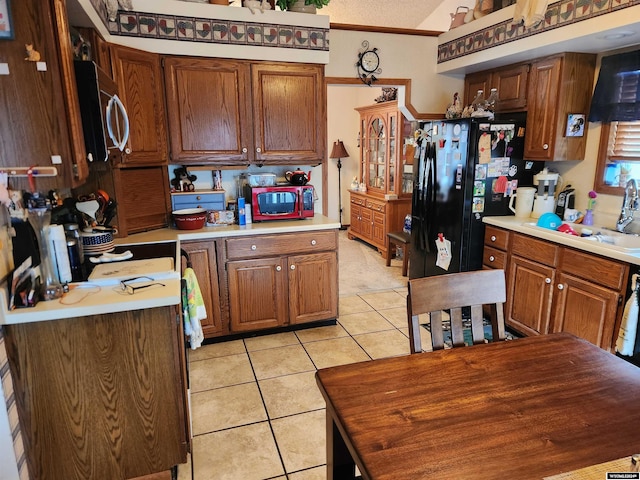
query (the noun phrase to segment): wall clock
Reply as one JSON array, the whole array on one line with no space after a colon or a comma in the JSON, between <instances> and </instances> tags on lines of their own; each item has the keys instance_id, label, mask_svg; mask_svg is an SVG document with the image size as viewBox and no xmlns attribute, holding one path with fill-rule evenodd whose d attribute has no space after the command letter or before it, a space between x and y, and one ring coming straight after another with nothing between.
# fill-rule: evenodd
<instances>
[{"instance_id":1,"label":"wall clock","mask_svg":"<svg viewBox=\"0 0 640 480\"><path fill-rule=\"evenodd\" d=\"M365 40L362 43L362 48L358 54L358 60L356 64L358 72L358 77L367 85L371 86L373 82L378 81L374 74L381 74L380 59L377 48L370 48L369 42Z\"/></svg>"}]
</instances>

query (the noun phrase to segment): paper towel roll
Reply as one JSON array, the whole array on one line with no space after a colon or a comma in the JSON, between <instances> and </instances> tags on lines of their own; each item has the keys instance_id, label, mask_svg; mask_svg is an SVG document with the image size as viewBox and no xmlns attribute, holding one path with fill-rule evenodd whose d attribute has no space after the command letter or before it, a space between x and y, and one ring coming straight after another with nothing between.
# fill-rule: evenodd
<instances>
[{"instance_id":1,"label":"paper towel roll","mask_svg":"<svg viewBox=\"0 0 640 480\"><path fill-rule=\"evenodd\" d=\"M72 276L66 243L66 238L63 226L61 225L49 225L47 234L50 250L50 255L52 259L55 272L54 273L60 282L64 284L72 281Z\"/></svg>"}]
</instances>

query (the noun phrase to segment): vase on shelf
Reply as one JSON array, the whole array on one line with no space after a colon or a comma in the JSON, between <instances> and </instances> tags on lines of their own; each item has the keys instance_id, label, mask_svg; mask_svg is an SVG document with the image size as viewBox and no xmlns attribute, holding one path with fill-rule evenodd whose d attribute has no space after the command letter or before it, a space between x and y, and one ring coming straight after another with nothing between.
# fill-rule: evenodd
<instances>
[{"instance_id":1,"label":"vase on shelf","mask_svg":"<svg viewBox=\"0 0 640 480\"><path fill-rule=\"evenodd\" d=\"M312 14L316 14L316 6L312 4L310 5L306 5L304 0L298 0L292 4L288 9L290 12L307 13Z\"/></svg>"}]
</instances>

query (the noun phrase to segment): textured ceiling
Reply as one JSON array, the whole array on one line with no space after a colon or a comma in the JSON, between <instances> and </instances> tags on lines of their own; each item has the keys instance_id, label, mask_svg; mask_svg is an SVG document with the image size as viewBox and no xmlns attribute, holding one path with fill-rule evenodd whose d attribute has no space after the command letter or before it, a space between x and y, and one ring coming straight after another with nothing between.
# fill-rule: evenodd
<instances>
[{"instance_id":1,"label":"textured ceiling","mask_svg":"<svg viewBox=\"0 0 640 480\"><path fill-rule=\"evenodd\" d=\"M329 15L331 22L336 23L403 28L415 28L423 22L442 2L441 0L331 0L329 4L317 12L323 15Z\"/></svg>"}]
</instances>

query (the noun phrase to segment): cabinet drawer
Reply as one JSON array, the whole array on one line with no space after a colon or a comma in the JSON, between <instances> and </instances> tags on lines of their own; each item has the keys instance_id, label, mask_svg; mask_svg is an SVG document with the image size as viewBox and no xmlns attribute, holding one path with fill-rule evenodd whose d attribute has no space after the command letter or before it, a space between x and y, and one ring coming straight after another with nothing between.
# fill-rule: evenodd
<instances>
[{"instance_id":1,"label":"cabinet drawer","mask_svg":"<svg viewBox=\"0 0 640 480\"><path fill-rule=\"evenodd\" d=\"M351 196L351 203L355 205L364 206L366 205L366 201L364 198L360 197Z\"/></svg>"},{"instance_id":2,"label":"cabinet drawer","mask_svg":"<svg viewBox=\"0 0 640 480\"><path fill-rule=\"evenodd\" d=\"M173 210L189 208L204 208L210 210L225 210L225 195L223 191L219 193L202 193L176 194L171 195L172 207Z\"/></svg>"},{"instance_id":3,"label":"cabinet drawer","mask_svg":"<svg viewBox=\"0 0 640 480\"><path fill-rule=\"evenodd\" d=\"M323 231L288 234L257 236L237 238L230 238L226 240L226 245L227 257L229 260L246 258L254 258L268 256L274 256L285 255L333 250L337 249L337 240L335 231L331 230L329 231Z\"/></svg>"},{"instance_id":4,"label":"cabinet drawer","mask_svg":"<svg viewBox=\"0 0 640 480\"><path fill-rule=\"evenodd\" d=\"M508 231L497 228L490 226L486 226L485 233L485 239L484 241L485 245L489 245L492 247L502 250L506 250L507 248L510 232Z\"/></svg>"},{"instance_id":5,"label":"cabinet drawer","mask_svg":"<svg viewBox=\"0 0 640 480\"><path fill-rule=\"evenodd\" d=\"M513 235L511 253L528 259L532 261L553 267L557 266L559 259L560 246L517 233Z\"/></svg>"},{"instance_id":6,"label":"cabinet drawer","mask_svg":"<svg viewBox=\"0 0 640 480\"><path fill-rule=\"evenodd\" d=\"M386 204L384 203L375 202L370 200L367 200L366 205L366 207L370 208L374 211L380 212L384 213Z\"/></svg>"},{"instance_id":7,"label":"cabinet drawer","mask_svg":"<svg viewBox=\"0 0 640 480\"><path fill-rule=\"evenodd\" d=\"M504 269L506 264L506 252L501 251L491 247L485 246L483 254L483 264L492 268L500 269Z\"/></svg>"},{"instance_id":8,"label":"cabinet drawer","mask_svg":"<svg viewBox=\"0 0 640 480\"><path fill-rule=\"evenodd\" d=\"M562 258L561 264L561 268L563 272L572 274L576 276L597 284L617 290L622 290L626 284L628 269L627 265L612 260L599 257L576 250L565 248Z\"/></svg>"}]
</instances>

